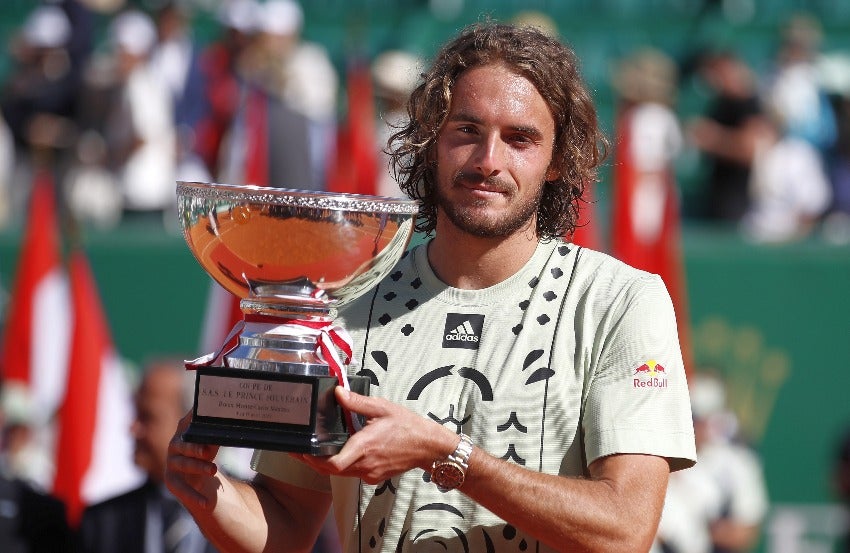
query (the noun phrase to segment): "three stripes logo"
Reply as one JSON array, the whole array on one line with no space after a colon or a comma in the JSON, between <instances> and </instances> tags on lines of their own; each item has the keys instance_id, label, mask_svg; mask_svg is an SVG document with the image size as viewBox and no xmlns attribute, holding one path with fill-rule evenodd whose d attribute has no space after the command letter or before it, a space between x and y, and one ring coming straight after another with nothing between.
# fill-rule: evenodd
<instances>
[{"instance_id":1,"label":"three stripes logo","mask_svg":"<svg viewBox=\"0 0 850 553\"><path fill-rule=\"evenodd\" d=\"M478 349L484 322L484 315L472 314L468 314L448 313L446 317L442 348L451 348Z\"/></svg>"}]
</instances>

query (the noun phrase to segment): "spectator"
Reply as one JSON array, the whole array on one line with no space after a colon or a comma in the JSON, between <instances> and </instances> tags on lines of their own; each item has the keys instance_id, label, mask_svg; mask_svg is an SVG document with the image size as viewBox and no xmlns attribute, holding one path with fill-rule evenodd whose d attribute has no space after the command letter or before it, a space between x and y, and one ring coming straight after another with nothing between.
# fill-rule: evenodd
<instances>
[{"instance_id":1,"label":"spectator","mask_svg":"<svg viewBox=\"0 0 850 553\"><path fill-rule=\"evenodd\" d=\"M20 31L14 38L11 45L13 68L0 93L0 111L14 138L16 167L13 183L31 183L34 165L60 168L65 162L75 136L75 104L77 84L67 45L72 35L71 24L64 10L57 5L42 5L33 10L26 19ZM11 213L21 213L30 189L19 185L10 189Z\"/></svg>"},{"instance_id":2,"label":"spectator","mask_svg":"<svg viewBox=\"0 0 850 553\"><path fill-rule=\"evenodd\" d=\"M667 495L654 551L666 553L741 553L753 551L760 537L760 530L769 506L767 491L760 459L750 447L742 442L737 434L737 418L726 406L723 382L712 374L701 372L689 379L696 436L698 463L690 469L671 474Z\"/></svg>"},{"instance_id":3,"label":"spectator","mask_svg":"<svg viewBox=\"0 0 850 553\"><path fill-rule=\"evenodd\" d=\"M0 544L4 553L51 553L68 551L72 544L71 532L67 522L63 503L29 480L31 466L22 466L23 461L41 466L44 453L35 451L32 430L28 422L32 417L25 390L2 382L0 406L0 425L3 429L0 460Z\"/></svg>"},{"instance_id":4,"label":"spectator","mask_svg":"<svg viewBox=\"0 0 850 553\"><path fill-rule=\"evenodd\" d=\"M89 553L207 553L215 551L206 541L189 515L170 494L163 483L168 443L180 417L191 405L191 387L183 363L177 360L160 359L148 363L135 397L136 415L131 430L135 442L134 463L147 473L147 481L140 487L118 496L88 507L84 513L79 534L81 552Z\"/></svg>"},{"instance_id":5,"label":"spectator","mask_svg":"<svg viewBox=\"0 0 850 553\"><path fill-rule=\"evenodd\" d=\"M824 234L831 241L845 244L850 242L850 55L846 52L837 52L820 58L818 65L820 81L827 92L836 117L836 139L833 147L827 156L827 167L832 188L833 201L823 226Z\"/></svg>"},{"instance_id":6,"label":"spectator","mask_svg":"<svg viewBox=\"0 0 850 553\"><path fill-rule=\"evenodd\" d=\"M199 122L196 135L196 150L215 180L219 179L220 163L220 156L225 136L233 124L239 102L241 85L238 67L245 51L257 30L259 22L259 5L253 0L232 0L223 4L218 13L218 20L222 28L222 34L205 49L202 55L201 68L204 75L205 92L205 102L208 108Z\"/></svg>"},{"instance_id":7,"label":"spectator","mask_svg":"<svg viewBox=\"0 0 850 553\"><path fill-rule=\"evenodd\" d=\"M210 175L195 151L195 137L197 126L207 110L205 93L206 85L204 81L205 76L201 69L201 48L192 35L189 8L178 0L165 0L155 13L155 21L157 29L157 41L151 53L150 59L151 69L167 86L171 94L173 110L172 116L177 135L176 170L179 179L206 181L210 180Z\"/></svg>"},{"instance_id":8,"label":"spectator","mask_svg":"<svg viewBox=\"0 0 850 553\"><path fill-rule=\"evenodd\" d=\"M831 197L831 187L821 156L812 144L790 132L784 134L782 125L778 121L766 131L762 142L757 148L750 180L750 206L742 221L745 235L759 242L780 242L800 238L809 234L830 205Z\"/></svg>"},{"instance_id":9,"label":"spectator","mask_svg":"<svg viewBox=\"0 0 850 553\"><path fill-rule=\"evenodd\" d=\"M636 267L660 274L675 297L676 284L662 270L678 254L668 237L677 219L679 196L674 176L674 161L682 149L683 139L679 122L673 110L677 71L672 59L662 52L651 48L643 48L620 61L613 79L619 102L616 123L617 139L615 149L614 183L612 209L615 225L623 225L629 228L615 228L611 238L613 255Z\"/></svg>"},{"instance_id":10,"label":"spectator","mask_svg":"<svg viewBox=\"0 0 850 553\"><path fill-rule=\"evenodd\" d=\"M713 91L714 96L706 116L694 119L687 125L687 135L693 145L703 153L709 165L705 189L707 196L705 203L707 219L721 222L739 222L749 208L749 189L750 175L758 144L762 142L769 131L769 123L766 118L759 99L754 75L745 62L735 54L729 51L708 53L698 63L699 73Z\"/></svg>"},{"instance_id":11,"label":"spectator","mask_svg":"<svg viewBox=\"0 0 850 553\"><path fill-rule=\"evenodd\" d=\"M714 553L727 553L751 551L759 541L761 526L767 513L769 502L761 461L752 448L742 442L737 432L737 420L726 404L722 380L707 374L697 374L691 385L692 406L699 462L717 485L720 493L720 509L717 518L710 521L709 529Z\"/></svg>"},{"instance_id":12,"label":"spectator","mask_svg":"<svg viewBox=\"0 0 850 553\"><path fill-rule=\"evenodd\" d=\"M377 145L382 163L382 170L379 174L377 189L379 195L391 197L405 197L390 170L388 155L384 154L391 135L402 127L407 119L406 104L408 97L418 83L424 63L417 55L401 50L388 50L377 56L372 65L371 70L375 93L378 104Z\"/></svg>"},{"instance_id":13,"label":"spectator","mask_svg":"<svg viewBox=\"0 0 850 553\"><path fill-rule=\"evenodd\" d=\"M12 177L15 167L15 149L14 140L10 129L0 111L0 228L6 227L12 216L12 212L10 204L10 194L12 186Z\"/></svg>"},{"instance_id":14,"label":"spectator","mask_svg":"<svg viewBox=\"0 0 850 553\"><path fill-rule=\"evenodd\" d=\"M783 27L774 70L767 80L764 96L767 108L779 122L787 135L807 142L815 148L819 155L824 155L833 147L836 137L836 120L832 107L820 82L816 64L823 33L818 20L810 16L800 14L790 17Z\"/></svg>"},{"instance_id":15,"label":"spectator","mask_svg":"<svg viewBox=\"0 0 850 553\"><path fill-rule=\"evenodd\" d=\"M32 397L27 387L18 382L3 382L0 394L0 426L2 433L0 440L0 464L9 475L26 482L39 490L48 490L52 484L54 475L54 465L47 445L51 439L49 435L51 431L44 422L36 423L37 417Z\"/></svg>"},{"instance_id":16,"label":"spectator","mask_svg":"<svg viewBox=\"0 0 850 553\"><path fill-rule=\"evenodd\" d=\"M166 86L149 67L148 59L156 40L156 31L151 18L138 10L129 10L117 16L111 23L109 31L116 59L119 85L118 97L109 114L105 132L111 163L116 172L123 199L123 217L164 217L174 206L176 133L172 118L173 108L172 98Z\"/></svg>"},{"instance_id":17,"label":"spectator","mask_svg":"<svg viewBox=\"0 0 850 553\"><path fill-rule=\"evenodd\" d=\"M838 441L833 472L834 482L834 489L838 498L846 508L850 508L850 431L845 431ZM839 553L850 553L850 529L846 529L844 535L841 537L840 548L836 550Z\"/></svg>"},{"instance_id":18,"label":"spectator","mask_svg":"<svg viewBox=\"0 0 850 553\"><path fill-rule=\"evenodd\" d=\"M234 126L230 136L225 167L225 181L307 189L325 189L325 172L334 143L338 77L324 49L319 45L302 41L300 34L303 23L303 13L299 5L291 0L271 0L261 5L259 33L242 58L240 73L245 82Z\"/></svg>"}]
</instances>

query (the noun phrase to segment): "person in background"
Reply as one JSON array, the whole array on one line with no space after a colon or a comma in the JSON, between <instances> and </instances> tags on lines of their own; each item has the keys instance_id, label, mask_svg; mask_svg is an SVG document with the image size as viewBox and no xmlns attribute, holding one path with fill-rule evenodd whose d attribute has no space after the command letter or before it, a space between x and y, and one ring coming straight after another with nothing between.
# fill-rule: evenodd
<instances>
[{"instance_id":1,"label":"person in background","mask_svg":"<svg viewBox=\"0 0 850 553\"><path fill-rule=\"evenodd\" d=\"M160 0L161 4L153 13L157 31L157 40L151 52L150 61L151 70L166 84L171 94L173 111L172 115L177 137L176 172L178 180L209 181L211 176L196 151L196 133L199 122L208 110L205 93L205 76L201 69L201 46L193 37L191 25L191 8L179 0Z\"/></svg>"},{"instance_id":2,"label":"person in background","mask_svg":"<svg viewBox=\"0 0 850 553\"><path fill-rule=\"evenodd\" d=\"M706 52L697 63L698 73L711 89L713 96L706 115L689 121L686 126L686 136L690 143L702 153L708 164L707 180L704 184L705 198L704 202L706 218L715 222L738 224L750 207L749 187L751 172L759 144L764 142L770 130L770 123L767 119L759 96L755 76L744 60L732 51Z\"/></svg>"},{"instance_id":3,"label":"person in background","mask_svg":"<svg viewBox=\"0 0 850 553\"><path fill-rule=\"evenodd\" d=\"M763 139L757 146L749 184L750 205L741 222L741 229L746 237L757 242L775 243L801 239L811 234L831 205L832 197L832 187L821 155L812 143L786 130L781 115L770 112L770 124L766 129Z\"/></svg>"},{"instance_id":4,"label":"person in background","mask_svg":"<svg viewBox=\"0 0 850 553\"><path fill-rule=\"evenodd\" d=\"M216 550L210 546L189 515L163 484L168 443L181 416L192 404L191 378L182 361L169 358L153 359L147 363L135 396L136 415L130 431L134 439L134 463L146 473L147 479L141 487L90 506L84 512L79 531L79 550L84 553L212 553Z\"/></svg>"},{"instance_id":5,"label":"person in background","mask_svg":"<svg viewBox=\"0 0 850 553\"><path fill-rule=\"evenodd\" d=\"M220 176L226 182L240 183L312 190L320 190L326 187L325 176L335 138L338 77L326 51L320 46L300 39L304 15L300 6L292 0L271 0L259 5L258 30L250 44L240 57L238 68L242 86L237 111L224 148Z\"/></svg>"},{"instance_id":6,"label":"person in background","mask_svg":"<svg viewBox=\"0 0 850 553\"><path fill-rule=\"evenodd\" d=\"M377 188L378 195L390 197L400 197L404 195L391 172L390 158L385 151L391 135L403 126L407 120L406 104L410 94L417 84L424 62L418 55L402 50L388 50L377 56L371 66L371 72L377 104L377 116L376 135L379 157L384 163L378 179Z\"/></svg>"},{"instance_id":7,"label":"person in background","mask_svg":"<svg viewBox=\"0 0 850 553\"><path fill-rule=\"evenodd\" d=\"M259 27L259 4L253 0L232 0L222 4L217 13L217 18L222 34L204 49L201 60L201 70L204 75L205 92L205 102L208 108L198 123L195 144L195 148L214 180L219 180L222 146L229 129L232 127L240 100L241 79L239 69L243 54L251 43Z\"/></svg>"},{"instance_id":8,"label":"person in background","mask_svg":"<svg viewBox=\"0 0 850 553\"><path fill-rule=\"evenodd\" d=\"M5 553L53 553L71 551L73 537L66 518L64 505L62 501L46 492L27 478L32 467L20 466L21 462L28 462L38 465L42 463L36 458L44 453L37 452L35 458L31 451L33 443L31 432L24 417L31 417L24 390L12 387L7 382L0 382L0 427L3 431L0 447L0 523L0 549Z\"/></svg>"},{"instance_id":9,"label":"person in background","mask_svg":"<svg viewBox=\"0 0 850 553\"><path fill-rule=\"evenodd\" d=\"M159 224L165 224L164 216L173 219L177 139L173 116L173 103L171 94L165 83L150 69L149 58L157 38L155 26L151 18L139 10L131 9L116 16L110 23L109 34L115 58L118 86L117 97L110 107L104 135L112 168L116 173L123 200L122 220L132 219L159 220Z\"/></svg>"},{"instance_id":10,"label":"person in background","mask_svg":"<svg viewBox=\"0 0 850 553\"><path fill-rule=\"evenodd\" d=\"M262 19L267 44L279 54L281 77L280 83L283 102L298 114L306 118L311 167L311 183L319 188L324 188L326 170L335 145L337 121L337 102L339 90L339 77L326 49L318 43L303 39L304 12L295 0L267 0L263 6Z\"/></svg>"},{"instance_id":11,"label":"person in background","mask_svg":"<svg viewBox=\"0 0 850 553\"><path fill-rule=\"evenodd\" d=\"M32 397L27 387L19 382L9 381L3 383L0 393L0 413L2 413L2 438L0 438L0 455L5 470L10 474L33 485L37 489L47 491L52 486L55 470L49 445L52 440L52 429L47 421L39 423Z\"/></svg>"},{"instance_id":12,"label":"person in background","mask_svg":"<svg viewBox=\"0 0 850 553\"><path fill-rule=\"evenodd\" d=\"M674 108L676 97L677 69L672 59L661 50L645 47L620 60L612 79L618 98L616 125L617 141L614 152L616 160L613 171L612 211L615 223L625 224L628 228L614 228L611 239L612 255L631 265L652 272L659 272L663 278L670 279L672 275L662 273L661 267L670 267L679 253L669 237L671 229L678 233L679 194L673 165L683 146L682 132ZM665 280L672 293L679 283Z\"/></svg>"},{"instance_id":13,"label":"person in background","mask_svg":"<svg viewBox=\"0 0 850 553\"><path fill-rule=\"evenodd\" d=\"M741 440L737 430L737 418L726 404L726 394L723 381L710 371L703 370L690 377L691 403L699 462L692 468L672 474L670 480L653 553L744 553L754 551L760 539L761 527L770 506L761 460L752 448Z\"/></svg>"},{"instance_id":14,"label":"person in background","mask_svg":"<svg viewBox=\"0 0 850 553\"><path fill-rule=\"evenodd\" d=\"M74 67L67 46L72 36L71 23L65 11L59 5L45 4L37 7L29 13L20 30L11 40L10 49L13 66L0 91L0 110L14 140L15 163L13 183L9 190L10 213L13 217L22 212L27 201L34 172L46 166L57 178L61 175L68 161L76 135L76 103L78 88L78 68Z\"/></svg>"},{"instance_id":15,"label":"person in background","mask_svg":"<svg viewBox=\"0 0 850 553\"><path fill-rule=\"evenodd\" d=\"M726 394L723 380L705 371L697 374L691 384L691 399L699 465L709 475L719 491L719 500L716 518L710 520L708 526L714 553L739 553L752 551L759 541L761 529L769 507L769 498L761 459L752 448L741 440L738 431L737 418L726 403Z\"/></svg>"},{"instance_id":16,"label":"person in background","mask_svg":"<svg viewBox=\"0 0 850 553\"><path fill-rule=\"evenodd\" d=\"M837 135L837 125L835 113L820 79L818 61L823 36L820 23L814 16L803 14L793 14L782 26L779 46L776 53L775 66L766 77L763 87L764 104L780 124L785 135L807 142L822 159L833 148Z\"/></svg>"},{"instance_id":17,"label":"person in background","mask_svg":"<svg viewBox=\"0 0 850 553\"><path fill-rule=\"evenodd\" d=\"M837 497L848 510L850 514L850 429L844 431L837 442L832 476L833 478L833 488ZM839 553L850 553L850 528L847 528L840 540L840 548L836 551Z\"/></svg>"}]
</instances>

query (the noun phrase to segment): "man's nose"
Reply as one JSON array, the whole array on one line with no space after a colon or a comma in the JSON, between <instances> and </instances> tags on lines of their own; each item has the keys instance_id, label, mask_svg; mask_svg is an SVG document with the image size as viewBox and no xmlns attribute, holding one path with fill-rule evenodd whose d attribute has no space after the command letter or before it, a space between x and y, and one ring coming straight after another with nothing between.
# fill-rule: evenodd
<instances>
[{"instance_id":1,"label":"man's nose","mask_svg":"<svg viewBox=\"0 0 850 553\"><path fill-rule=\"evenodd\" d=\"M499 173L503 159L503 145L496 135L487 135L482 137L481 141L478 143L474 153L473 163L475 170L484 176L488 177Z\"/></svg>"}]
</instances>

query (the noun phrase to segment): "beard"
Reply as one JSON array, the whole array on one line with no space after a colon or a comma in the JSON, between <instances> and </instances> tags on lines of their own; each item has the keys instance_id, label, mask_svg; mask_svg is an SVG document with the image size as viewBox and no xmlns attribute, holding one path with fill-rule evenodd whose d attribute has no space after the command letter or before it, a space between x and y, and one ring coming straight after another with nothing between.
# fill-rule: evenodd
<instances>
[{"instance_id":1,"label":"beard","mask_svg":"<svg viewBox=\"0 0 850 553\"><path fill-rule=\"evenodd\" d=\"M510 201L508 207L496 214L485 214L486 208L490 205L490 201L482 198L460 204L451 200L439 185L436 191L437 206L454 226L471 235L482 238L504 238L528 227L536 216L543 193L542 185L533 196L518 198L512 186L497 177L483 178L474 174L459 172L453 178L451 184L452 188L461 186L465 182L486 184L490 189L498 191L507 196Z\"/></svg>"}]
</instances>

